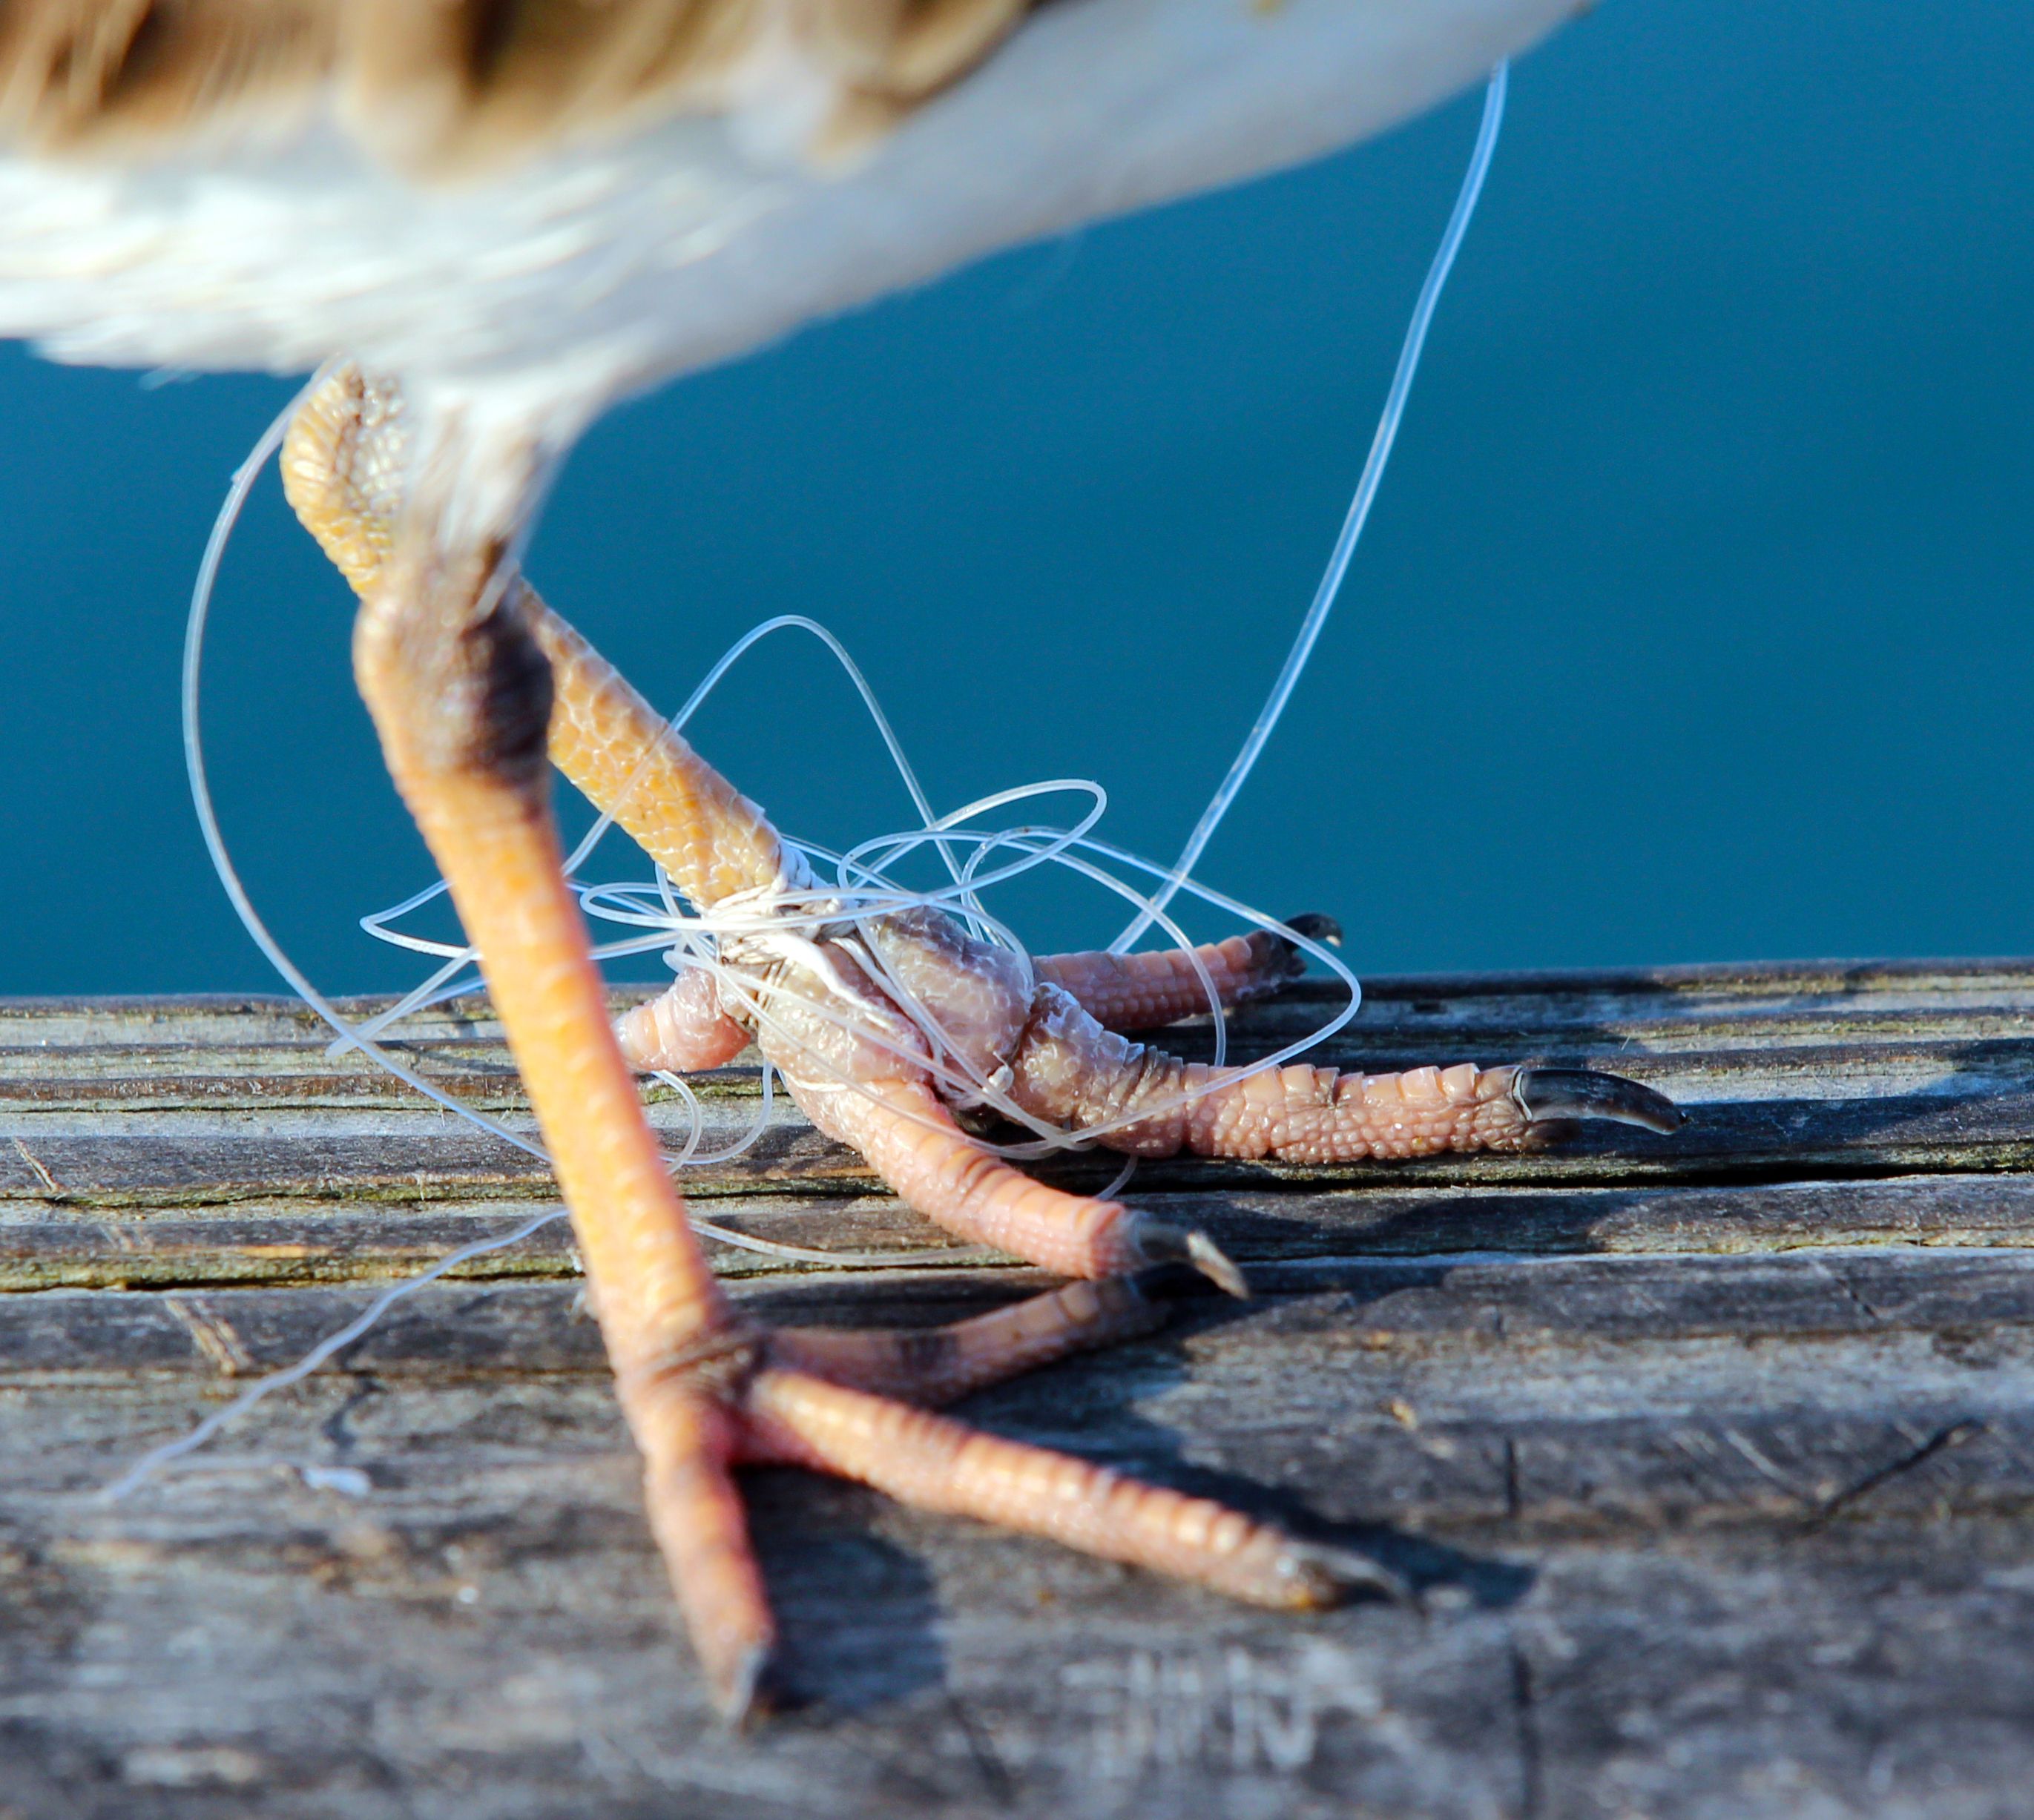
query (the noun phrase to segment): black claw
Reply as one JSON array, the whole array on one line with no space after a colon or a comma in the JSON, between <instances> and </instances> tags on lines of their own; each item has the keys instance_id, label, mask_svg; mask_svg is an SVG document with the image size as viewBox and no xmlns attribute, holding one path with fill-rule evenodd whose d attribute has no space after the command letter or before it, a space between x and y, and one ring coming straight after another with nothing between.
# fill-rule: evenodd
<instances>
[{"instance_id":1,"label":"black claw","mask_svg":"<svg viewBox=\"0 0 2034 1820\"><path fill-rule=\"evenodd\" d=\"M1305 955L1292 936L1295 935L1334 947L1342 945L1342 928L1334 918L1320 913L1307 913L1287 918L1282 928L1261 930L1256 933L1268 939L1271 952L1277 957L1282 978L1266 981L1242 995L1252 999L1303 976L1307 963Z\"/></svg>"},{"instance_id":2,"label":"black claw","mask_svg":"<svg viewBox=\"0 0 2034 1820\"><path fill-rule=\"evenodd\" d=\"M1688 1115L1658 1091L1624 1077L1597 1071L1522 1067L1512 1086L1513 1098L1529 1124L1558 1120L1603 1120L1638 1127L1665 1135L1678 1131L1688 1122Z\"/></svg>"},{"instance_id":3,"label":"black claw","mask_svg":"<svg viewBox=\"0 0 2034 1820\"><path fill-rule=\"evenodd\" d=\"M1339 1605L1361 1596L1379 1597L1397 1604L1417 1608L1418 1596L1409 1582L1376 1561L1349 1549L1319 1543L1306 1542L1296 1544L1292 1555L1295 1573L1304 1582L1310 1602L1323 1608Z\"/></svg>"},{"instance_id":4,"label":"black claw","mask_svg":"<svg viewBox=\"0 0 2034 1820\"><path fill-rule=\"evenodd\" d=\"M1226 1293L1240 1299L1249 1299L1250 1291L1240 1270L1202 1230L1184 1229L1140 1214L1131 1228L1131 1240L1145 1262L1150 1264L1184 1263L1193 1268Z\"/></svg>"},{"instance_id":5,"label":"black claw","mask_svg":"<svg viewBox=\"0 0 2034 1820\"><path fill-rule=\"evenodd\" d=\"M1338 921L1332 917L1319 913L1308 913L1286 918L1285 926L1300 936L1334 947L1341 947L1343 940L1343 930Z\"/></svg>"}]
</instances>

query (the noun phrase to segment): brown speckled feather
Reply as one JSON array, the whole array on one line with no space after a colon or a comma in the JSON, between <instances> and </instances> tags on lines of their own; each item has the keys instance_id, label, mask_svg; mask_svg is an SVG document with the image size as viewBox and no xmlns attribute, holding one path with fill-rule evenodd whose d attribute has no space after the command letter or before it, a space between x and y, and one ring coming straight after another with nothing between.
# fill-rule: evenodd
<instances>
[{"instance_id":1,"label":"brown speckled feather","mask_svg":"<svg viewBox=\"0 0 2034 1820\"><path fill-rule=\"evenodd\" d=\"M0 141L43 155L137 156L158 144L297 120L328 92L350 128L377 155L407 170L442 174L498 163L566 138L677 112L721 111L744 99L744 81L766 66L804 78L827 104L809 138L816 149L853 144L967 71L1013 29L1034 0L0 0Z\"/></svg>"}]
</instances>

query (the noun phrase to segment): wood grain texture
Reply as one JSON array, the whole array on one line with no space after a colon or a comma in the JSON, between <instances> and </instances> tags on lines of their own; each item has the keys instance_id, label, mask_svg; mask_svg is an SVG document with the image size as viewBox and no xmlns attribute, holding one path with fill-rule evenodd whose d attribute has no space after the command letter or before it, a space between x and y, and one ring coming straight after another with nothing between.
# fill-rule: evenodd
<instances>
[{"instance_id":1,"label":"wood grain texture","mask_svg":"<svg viewBox=\"0 0 2034 1820\"><path fill-rule=\"evenodd\" d=\"M1325 1060L1372 1067L1531 1056L1620 1068L1686 1101L1697 1121L1673 1139L1621 1131L1537 1157L1310 1170L1182 1162L1140 1173L1139 1203L1207 1224L1252 1269L1255 1303L1190 1299L1167 1331L974 1399L985 1426L1106 1459L1377 1553L1421 1587L1423 1610L1368 1604L1296 1623L786 1473L756 1477L756 1521L809 1706L754 1738L715 1729L642 1529L632 1464L561 1226L415 1297L336 1362L122 1505L92 1497L123 1464L345 1320L392 1277L548 1204L542 1170L411 1101L282 1001L1 1004L0 1814L9 1816L888 1814L1618 1816L2004 1816L2024 1811L2034 1734L2034 964L2003 963L1384 981ZM902 1253L934 1240L847 1156L780 1116L756 1154L691 1184L713 1218L799 1244ZM944 1319L1018 1294L1034 1279L1007 1265L820 1270L721 1251L741 1297L771 1319L842 1324ZM523 1105L484 1004L460 1004L413 1026L408 1052L436 1077L513 1120ZM739 1064L704 1083L711 1135L746 1125L757 1078ZM1233 1020L1244 1053L1282 1041L1313 1011L1303 994Z\"/></svg>"}]
</instances>

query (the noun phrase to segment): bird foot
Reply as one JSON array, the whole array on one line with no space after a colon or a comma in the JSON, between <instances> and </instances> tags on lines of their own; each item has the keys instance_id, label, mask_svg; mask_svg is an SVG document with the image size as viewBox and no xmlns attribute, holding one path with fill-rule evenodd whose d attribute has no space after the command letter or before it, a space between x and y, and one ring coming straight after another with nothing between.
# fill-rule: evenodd
<instances>
[{"instance_id":1,"label":"bird foot","mask_svg":"<svg viewBox=\"0 0 2034 1820\"><path fill-rule=\"evenodd\" d=\"M792 1465L862 1483L908 1505L1050 1539L1094 1556L1144 1567L1250 1604L1296 1612L1326 1608L1364 1595L1408 1599L1408 1589L1387 1569L1353 1551L1300 1539L1213 1501L1143 1483L1093 1462L982 1432L933 1408L1075 1352L1150 1332L1166 1317L1158 1272L1065 1287L971 1319L928 1330L758 1330L731 1325L668 1356L617 1370L618 1388L644 1454L650 1513L722 1712L737 1724L771 1707L779 1692L775 1630L736 1510L729 1509L726 1470L744 1465Z\"/></svg>"},{"instance_id":2,"label":"bird foot","mask_svg":"<svg viewBox=\"0 0 2034 1820\"><path fill-rule=\"evenodd\" d=\"M923 906L846 920L776 946L744 936L745 962L689 970L664 994L627 1014L617 1027L624 1055L638 1068L681 1071L725 1063L753 1038L816 1126L855 1149L903 1200L951 1231L1068 1276L1100 1278L1168 1259L1188 1263L1231 1294L1246 1293L1241 1274L1206 1233L1166 1227L1113 1199L1066 1194L1023 1174L1012 1157L1079 1144L1152 1158L1177 1154L1321 1164L1541 1148L1577 1120L1601 1120L1670 1134L1685 1116L1657 1091L1621 1076L1579 1069L1462 1064L1366 1076L1300 1063L1266 1070L1188 1063L1124 1033L1207 1010L1210 986L1228 1007L1274 992L1302 970L1293 941L1272 929L1184 953L1026 957L971 934L954 916ZM1309 936L1338 934L1327 918L1304 918L1288 926ZM987 1133L1000 1125L1030 1135L1000 1145ZM799 895L798 921L810 930L810 893Z\"/></svg>"}]
</instances>

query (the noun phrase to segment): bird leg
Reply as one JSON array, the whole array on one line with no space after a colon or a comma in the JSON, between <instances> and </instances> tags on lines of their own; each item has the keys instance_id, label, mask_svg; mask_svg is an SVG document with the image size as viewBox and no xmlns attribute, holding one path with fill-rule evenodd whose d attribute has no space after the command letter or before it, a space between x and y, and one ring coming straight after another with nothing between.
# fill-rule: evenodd
<instances>
[{"instance_id":1,"label":"bird leg","mask_svg":"<svg viewBox=\"0 0 2034 1820\"><path fill-rule=\"evenodd\" d=\"M565 884L542 766L550 681L515 591L493 586L495 553L441 554L427 508L412 506L391 556L363 598L355 634L355 670L395 780L437 861L481 962L572 1215L622 1405L644 1459L646 1504L688 1623L719 1695L730 1706L745 1706L775 1645L775 1630L730 1472L741 1442L740 1424L720 1387L748 1345L686 1225L677 1190L643 1116L633 1079L615 1044L576 902Z\"/></svg>"},{"instance_id":2,"label":"bird leg","mask_svg":"<svg viewBox=\"0 0 2034 1820\"><path fill-rule=\"evenodd\" d=\"M718 1702L736 1717L765 1698L777 1638L731 1469L745 1461L794 1463L854 1478L921 1507L971 1515L1278 1608L1319 1607L1379 1578L1375 1569L1223 1508L1034 1447L999 1440L878 1392L937 1400L1144 1326L1153 1310L1135 1285L1079 1285L926 1335L775 1335L741 1320L719 1290L689 1227L613 1029L550 816L543 764L546 741L583 786L601 794L701 902L781 876L783 857L761 816L662 729L634 694L508 572L501 552L452 528L462 522L432 474L410 474L398 397L344 372L308 400L285 445L284 480L292 503L362 596L355 642L356 673L394 779L448 883L542 1128L572 1218L623 1409L644 1459L647 1512ZM1092 1274L1166 1253L1114 1203L1094 1203L1092 1245L1078 1259ZM767 974L764 993L798 1002ZM630 787L647 765L655 794Z\"/></svg>"}]
</instances>

